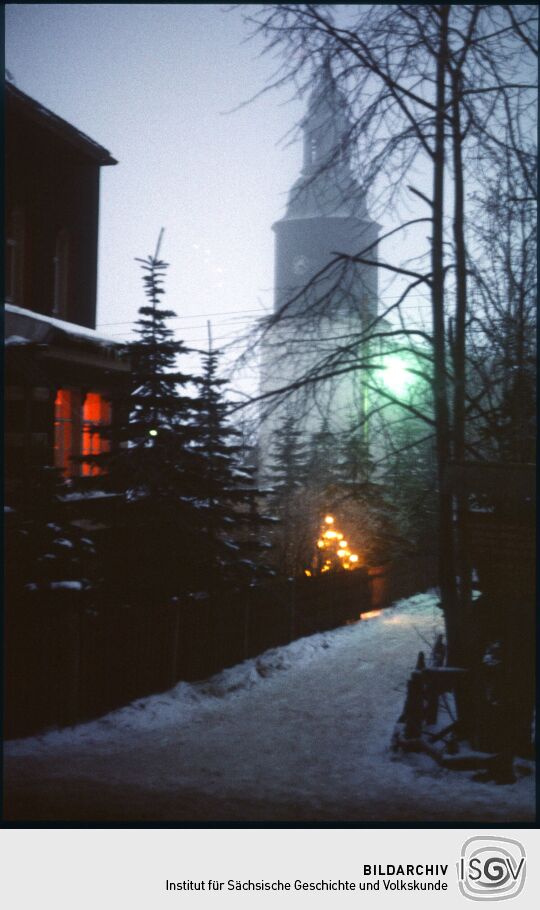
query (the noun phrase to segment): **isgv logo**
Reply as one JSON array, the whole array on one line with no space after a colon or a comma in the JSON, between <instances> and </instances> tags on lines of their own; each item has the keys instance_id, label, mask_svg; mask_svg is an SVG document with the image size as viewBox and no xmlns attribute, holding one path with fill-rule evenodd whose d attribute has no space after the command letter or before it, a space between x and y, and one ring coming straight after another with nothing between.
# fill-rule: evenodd
<instances>
[{"instance_id":1,"label":"isgv logo","mask_svg":"<svg viewBox=\"0 0 540 910\"><path fill-rule=\"evenodd\" d=\"M463 896L472 900L502 900L512 898L518 895L524 887L526 871L526 856L524 848L517 840L486 835L469 838L463 845L458 866L459 887Z\"/></svg>"}]
</instances>

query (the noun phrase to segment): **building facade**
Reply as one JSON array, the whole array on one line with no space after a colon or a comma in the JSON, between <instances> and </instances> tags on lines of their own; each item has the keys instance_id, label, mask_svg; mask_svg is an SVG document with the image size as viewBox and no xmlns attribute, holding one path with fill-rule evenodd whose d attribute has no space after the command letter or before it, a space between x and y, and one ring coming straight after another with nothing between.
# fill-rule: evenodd
<instances>
[{"instance_id":1,"label":"building facade","mask_svg":"<svg viewBox=\"0 0 540 910\"><path fill-rule=\"evenodd\" d=\"M89 474L95 469L80 461L80 456L94 454L110 444L99 431L100 426L114 423L115 400L119 400L129 380L129 367L119 345L95 332L100 168L117 164L107 150L8 82L5 91L5 204L5 282L6 410L5 434L6 490L8 497L24 489L35 465L55 465L68 477Z\"/></svg>"}]
</instances>

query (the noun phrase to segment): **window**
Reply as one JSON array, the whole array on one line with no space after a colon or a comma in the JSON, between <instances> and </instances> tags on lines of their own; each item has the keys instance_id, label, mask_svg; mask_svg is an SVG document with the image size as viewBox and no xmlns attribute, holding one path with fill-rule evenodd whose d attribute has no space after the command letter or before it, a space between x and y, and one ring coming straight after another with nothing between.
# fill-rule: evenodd
<instances>
[{"instance_id":1,"label":"window","mask_svg":"<svg viewBox=\"0 0 540 910\"><path fill-rule=\"evenodd\" d=\"M98 392L87 392L81 407L81 392L76 389L59 388L57 392L55 402L54 443L54 465L62 469L65 477L79 476L96 476L104 471L93 464L77 462L80 456L97 455L110 450L110 441L102 437L100 428L111 425L111 402Z\"/></svg>"},{"instance_id":2,"label":"window","mask_svg":"<svg viewBox=\"0 0 540 910\"><path fill-rule=\"evenodd\" d=\"M22 307L23 299L23 275L24 219L21 208L16 208L10 213L6 227L5 291L5 301Z\"/></svg>"},{"instance_id":3,"label":"window","mask_svg":"<svg viewBox=\"0 0 540 910\"><path fill-rule=\"evenodd\" d=\"M94 392L88 392L84 401L82 419L82 456L101 454L110 450L109 440L105 439L100 431L102 427L111 425L111 406L110 401L104 398L101 394ZM103 469L88 463L82 463L82 476L94 476L103 473Z\"/></svg>"},{"instance_id":4,"label":"window","mask_svg":"<svg viewBox=\"0 0 540 910\"><path fill-rule=\"evenodd\" d=\"M74 453L75 429L74 425L75 411L75 401L78 396L72 389L59 389L56 396L55 405L54 440L54 461L55 467L61 468L66 478L76 473L75 466L71 460Z\"/></svg>"},{"instance_id":5,"label":"window","mask_svg":"<svg viewBox=\"0 0 540 910\"><path fill-rule=\"evenodd\" d=\"M69 238L66 229L61 229L56 237L55 254L53 259L54 269L53 308L53 315L63 319L67 317L68 313L68 283L69 261Z\"/></svg>"}]
</instances>

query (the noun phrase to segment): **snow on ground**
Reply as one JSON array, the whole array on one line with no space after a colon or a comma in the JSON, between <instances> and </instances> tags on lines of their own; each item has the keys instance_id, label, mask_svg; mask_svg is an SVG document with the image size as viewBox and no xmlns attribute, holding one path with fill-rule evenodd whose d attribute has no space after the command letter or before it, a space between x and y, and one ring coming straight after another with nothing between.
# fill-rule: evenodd
<instances>
[{"instance_id":1,"label":"snow on ground","mask_svg":"<svg viewBox=\"0 0 540 910\"><path fill-rule=\"evenodd\" d=\"M231 820L455 821L503 823L534 820L535 793L532 763L517 763L518 782L509 786L472 782L472 772L444 771L425 755L394 756L389 747L394 725L403 707L406 682L420 649L428 651L442 622L434 593L416 595L368 620L296 641L227 670L210 679L194 684L182 682L167 693L147 697L96 721L5 744L5 813L8 818L126 820Z\"/></svg>"}]
</instances>

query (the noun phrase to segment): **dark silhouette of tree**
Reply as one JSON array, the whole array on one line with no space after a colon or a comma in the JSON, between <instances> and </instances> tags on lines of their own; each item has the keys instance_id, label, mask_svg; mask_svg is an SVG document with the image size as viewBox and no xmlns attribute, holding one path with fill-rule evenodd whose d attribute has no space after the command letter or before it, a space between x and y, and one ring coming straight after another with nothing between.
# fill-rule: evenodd
<instances>
[{"instance_id":1,"label":"dark silhouette of tree","mask_svg":"<svg viewBox=\"0 0 540 910\"><path fill-rule=\"evenodd\" d=\"M527 180L514 166L513 156L505 149L497 151L496 160L490 164L495 178L484 190L473 195L472 204L482 211L483 217L474 221L471 227L471 243L476 255L469 259L473 298L473 316L471 320L471 344L468 356L470 394L468 404L475 435L473 441L479 452L502 462L533 463L536 455L536 338L537 278L536 199L530 194L530 184L534 181L535 163L532 149L527 156Z\"/></svg>"},{"instance_id":2,"label":"dark silhouette of tree","mask_svg":"<svg viewBox=\"0 0 540 910\"><path fill-rule=\"evenodd\" d=\"M154 254L137 261L141 264L147 303L140 307L138 319L135 326L138 338L127 346L131 372L131 385L126 399L120 403L120 411L114 430L116 444L109 452L87 458L104 472L93 479L93 484L120 494L124 507L115 509L121 524L116 535L115 558L109 557L115 587L122 597L163 599L191 588L196 582L194 571L197 536L200 531L200 502L203 459L195 447L201 433L196 421L200 405L190 388L197 378L179 368L178 363L189 351L182 341L176 340L168 322L176 314L163 306L164 280L168 265L159 255L163 232L161 231Z\"/></svg>"},{"instance_id":3,"label":"dark silhouette of tree","mask_svg":"<svg viewBox=\"0 0 540 910\"><path fill-rule=\"evenodd\" d=\"M20 504L15 510L11 510L6 535L7 601L14 606L20 602L21 597L42 598L45 593L64 591L76 598L98 586L100 582L94 543L88 533L71 522L68 499L71 488L62 476L58 468L36 466L31 475L32 501Z\"/></svg>"},{"instance_id":4,"label":"dark silhouette of tree","mask_svg":"<svg viewBox=\"0 0 540 910\"><path fill-rule=\"evenodd\" d=\"M211 590L254 581L261 572L259 547L260 523L256 505L256 491L253 481L253 472L243 465L244 448L241 439L241 432L229 422L230 405L223 393L228 381L218 375L220 352L212 347L211 332L209 323L209 349L202 355L203 365L202 376L196 381L199 391L196 422L197 438L193 448L200 458L199 495L198 501L201 557L199 561L201 579Z\"/></svg>"},{"instance_id":5,"label":"dark silhouette of tree","mask_svg":"<svg viewBox=\"0 0 540 910\"><path fill-rule=\"evenodd\" d=\"M304 324L322 317L336 290L346 282L347 269L360 265L378 267L382 273L400 277L407 283L397 302L346 338L336 338L334 349L288 386L267 395L284 394L354 372L369 373L377 367L376 344L384 345L387 353L425 341L430 347L423 354L432 392L432 409L424 415L406 401L386 391L380 393L391 403L428 422L435 434L437 470L439 575L450 660L459 663L466 659L462 629L470 604L470 571L463 520L466 504L460 488L453 488L448 466L462 461L470 450L469 420L479 415L467 406L474 391L467 388L470 314L469 270L466 231L473 209L467 209L467 187L479 182L487 186L494 172L488 167L480 174L477 164L481 150L505 149L525 178L529 179L523 136L530 127L535 102L532 57L536 50L535 8L428 5L403 5L345 8L305 4L268 5L246 14L255 32L266 41L267 50L280 53L283 64L274 85L293 84L303 94L312 79L313 68L329 60L334 80L348 100L350 128L347 140L362 171L362 186L374 188L377 218L398 208L410 193L426 205L427 217L407 220L380 240L426 221L432 230L426 244L421 240L415 265L376 259L373 244L353 255L340 253L293 298L286 302L268 321L267 331L303 310ZM384 319L420 288L431 298L431 325L428 330L411 330L402 318L400 330L390 330ZM420 167L431 178L430 192L412 182Z\"/></svg>"},{"instance_id":6,"label":"dark silhouette of tree","mask_svg":"<svg viewBox=\"0 0 540 910\"><path fill-rule=\"evenodd\" d=\"M308 487L323 493L339 480L339 470L338 466L340 457L339 445L335 434L331 430L327 419L323 418L318 429L310 435L308 448L309 452L306 467Z\"/></svg>"},{"instance_id":7,"label":"dark silhouette of tree","mask_svg":"<svg viewBox=\"0 0 540 910\"><path fill-rule=\"evenodd\" d=\"M281 574L291 578L298 575L306 565L306 561L313 538L313 504L306 486L307 480L307 455L305 442L294 417L290 415L283 418L274 437L270 455L270 475L271 493L269 497L269 505L278 522L272 533L275 561Z\"/></svg>"},{"instance_id":8,"label":"dark silhouette of tree","mask_svg":"<svg viewBox=\"0 0 540 910\"><path fill-rule=\"evenodd\" d=\"M198 435L194 420L198 407L193 395L187 393L186 388L194 379L193 375L178 370L178 359L190 352L183 342L175 339L173 330L166 323L177 315L174 311L162 308L161 299L165 292L164 279L168 264L159 259L162 232L153 256L137 260L141 265L148 304L140 308L136 328L139 338L130 344L128 349L132 378L128 418L119 433L122 447L109 461L111 481L117 481L130 499L150 498L154 501L170 502L172 497L178 507L190 514L190 497L197 495L200 461L192 446Z\"/></svg>"}]
</instances>

